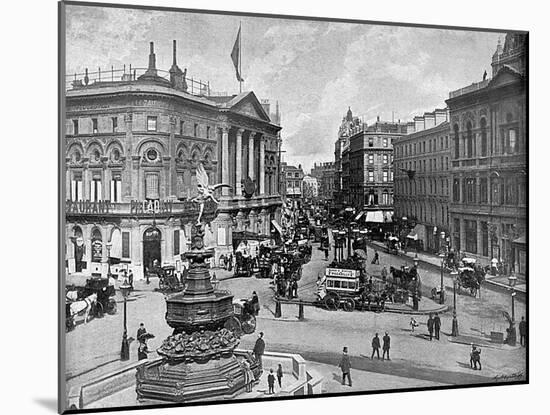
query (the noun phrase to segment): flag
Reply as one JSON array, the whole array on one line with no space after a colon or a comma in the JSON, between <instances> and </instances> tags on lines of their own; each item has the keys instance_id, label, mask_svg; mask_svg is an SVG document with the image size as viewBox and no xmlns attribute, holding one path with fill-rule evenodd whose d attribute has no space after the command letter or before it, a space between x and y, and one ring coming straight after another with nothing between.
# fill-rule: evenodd
<instances>
[{"instance_id":1,"label":"flag","mask_svg":"<svg viewBox=\"0 0 550 415\"><path fill-rule=\"evenodd\" d=\"M239 27L239 29L236 40L231 53L231 58L235 67L236 73L236 77L239 82L243 82L245 80L241 77L240 68L240 64L241 56L240 58L241 46L241 27Z\"/></svg>"}]
</instances>

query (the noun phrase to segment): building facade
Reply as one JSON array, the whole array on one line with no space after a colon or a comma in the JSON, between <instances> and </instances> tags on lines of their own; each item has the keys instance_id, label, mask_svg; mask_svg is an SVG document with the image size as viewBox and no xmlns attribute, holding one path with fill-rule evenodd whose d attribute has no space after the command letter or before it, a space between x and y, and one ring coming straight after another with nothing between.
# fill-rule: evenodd
<instances>
[{"instance_id":1,"label":"building facade","mask_svg":"<svg viewBox=\"0 0 550 415\"><path fill-rule=\"evenodd\" d=\"M446 249L450 233L449 210L450 176L450 131L448 119L448 111L444 109L437 109L433 112L414 117L414 122L408 123L407 134L396 140L394 144L394 168L395 172L394 191L394 209L396 218L407 218L416 224L413 234L417 239L421 248L434 252Z\"/></svg>"},{"instance_id":2,"label":"building facade","mask_svg":"<svg viewBox=\"0 0 550 415\"><path fill-rule=\"evenodd\" d=\"M216 247L216 260L222 252L232 250L232 232L242 230L269 235L271 220L279 218L282 202L278 189L280 143L279 126L274 124L252 91L230 96L210 96L209 85L203 84L197 89L176 64L175 40L173 64L168 73L156 69L154 49L151 42L148 68L140 76L125 69L122 74L91 78L87 71L83 79L75 78L67 88L65 99L66 107L65 144L66 154L66 253L68 273L77 272L105 274L109 265L129 268L138 279L151 269L153 263L178 265L180 254L188 250L192 223L197 220L198 206L190 200L197 194L197 167L202 162L211 184L223 183L230 184L217 195L220 205L207 204L203 217L208 223L204 243ZM248 190L251 194L245 194L242 184L248 180Z\"/></svg>"},{"instance_id":3,"label":"building facade","mask_svg":"<svg viewBox=\"0 0 550 415\"><path fill-rule=\"evenodd\" d=\"M500 260L508 271L525 274L526 264L527 165L527 144L526 60L527 36L515 33L507 35L503 47L499 44L492 60L492 79L487 79L450 93L447 103L450 110L452 195L450 206L453 246L486 262L493 258Z\"/></svg>"},{"instance_id":4,"label":"building facade","mask_svg":"<svg viewBox=\"0 0 550 415\"><path fill-rule=\"evenodd\" d=\"M310 175L305 175L303 179L303 194L305 199L309 199L310 201L317 200L319 193L319 184L317 178Z\"/></svg>"},{"instance_id":5,"label":"building facade","mask_svg":"<svg viewBox=\"0 0 550 415\"><path fill-rule=\"evenodd\" d=\"M326 204L330 206L333 202L334 186L334 162L322 162L318 164L315 162L311 172L311 176L317 178L319 186L319 200Z\"/></svg>"},{"instance_id":6,"label":"building facade","mask_svg":"<svg viewBox=\"0 0 550 415\"><path fill-rule=\"evenodd\" d=\"M344 190L347 195L347 203L358 211L365 210L379 210L383 212L393 212L393 182L394 178L393 163L393 142L406 133L407 124L399 122L386 122L378 120L370 126L363 124L360 129L356 130L349 140L349 145L345 148L342 165L343 165Z\"/></svg>"},{"instance_id":7,"label":"building facade","mask_svg":"<svg viewBox=\"0 0 550 415\"><path fill-rule=\"evenodd\" d=\"M338 131L338 137L335 143L334 182L334 193L333 191L334 208L341 209L346 201L348 197L344 189L343 164L344 151L349 145L349 139L354 132L361 128L361 123L359 117L354 117L350 107L349 107L345 117L344 115Z\"/></svg>"},{"instance_id":8,"label":"building facade","mask_svg":"<svg viewBox=\"0 0 550 415\"><path fill-rule=\"evenodd\" d=\"M284 185L285 190L284 194L284 198L287 202L290 200L295 207L301 206L303 195L303 185L304 173L300 164L297 168L296 166L289 165L284 161L281 166L284 179Z\"/></svg>"}]
</instances>

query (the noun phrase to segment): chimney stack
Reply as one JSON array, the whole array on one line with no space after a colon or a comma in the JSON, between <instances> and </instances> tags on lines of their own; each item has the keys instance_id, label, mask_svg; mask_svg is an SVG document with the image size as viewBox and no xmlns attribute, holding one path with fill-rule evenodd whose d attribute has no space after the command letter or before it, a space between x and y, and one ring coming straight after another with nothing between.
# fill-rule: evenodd
<instances>
[{"instance_id":1,"label":"chimney stack","mask_svg":"<svg viewBox=\"0 0 550 415\"><path fill-rule=\"evenodd\" d=\"M173 40L173 66L176 66L177 65L176 60L176 40Z\"/></svg>"},{"instance_id":2,"label":"chimney stack","mask_svg":"<svg viewBox=\"0 0 550 415\"><path fill-rule=\"evenodd\" d=\"M150 41L150 48L149 61L148 68L145 74L147 76L157 76L156 63L156 57L154 51L154 43Z\"/></svg>"}]
</instances>

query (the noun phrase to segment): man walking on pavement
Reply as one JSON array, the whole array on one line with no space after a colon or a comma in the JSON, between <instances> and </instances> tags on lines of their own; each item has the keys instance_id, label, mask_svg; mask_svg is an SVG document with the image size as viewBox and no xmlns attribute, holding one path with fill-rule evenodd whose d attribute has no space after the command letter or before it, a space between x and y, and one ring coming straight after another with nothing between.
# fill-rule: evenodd
<instances>
[{"instance_id":1,"label":"man walking on pavement","mask_svg":"<svg viewBox=\"0 0 550 415\"><path fill-rule=\"evenodd\" d=\"M431 312L429 315L429 318L427 322L427 329L428 327L430 341L432 341L433 336L434 324L434 320Z\"/></svg>"},{"instance_id":2,"label":"man walking on pavement","mask_svg":"<svg viewBox=\"0 0 550 415\"><path fill-rule=\"evenodd\" d=\"M389 355L390 345L390 337L388 334L388 332L385 332L385 334L383 338L383 353L382 360L384 360L384 358L387 354L387 360L391 360Z\"/></svg>"},{"instance_id":3,"label":"man walking on pavement","mask_svg":"<svg viewBox=\"0 0 550 415\"><path fill-rule=\"evenodd\" d=\"M374 338L372 340L372 350L371 359L372 361L375 353L377 354L377 359L380 359L379 352L380 344L380 340L378 336L378 333L376 333Z\"/></svg>"},{"instance_id":4,"label":"man walking on pavement","mask_svg":"<svg viewBox=\"0 0 550 415\"><path fill-rule=\"evenodd\" d=\"M262 361L262 355L264 354L265 348L265 343L263 339L263 337L264 333L260 331L258 339L256 341L253 351L256 361L258 361L260 370L263 368Z\"/></svg>"},{"instance_id":5,"label":"man walking on pavement","mask_svg":"<svg viewBox=\"0 0 550 415\"><path fill-rule=\"evenodd\" d=\"M521 346L527 347L526 346L527 324L523 316L522 315L519 325L520 338L520 342Z\"/></svg>"},{"instance_id":6,"label":"man walking on pavement","mask_svg":"<svg viewBox=\"0 0 550 415\"><path fill-rule=\"evenodd\" d=\"M436 340L440 340L440 333L441 321L439 315L438 317L438 313L435 313L434 322L435 336Z\"/></svg>"},{"instance_id":7,"label":"man walking on pavement","mask_svg":"<svg viewBox=\"0 0 550 415\"><path fill-rule=\"evenodd\" d=\"M352 386L352 382L350 374L351 364L350 359L348 353L348 348L344 346L343 350L343 354L341 358L340 362L338 366L341 368L342 374L342 385L345 385L345 380L347 376L348 379L350 388Z\"/></svg>"}]
</instances>

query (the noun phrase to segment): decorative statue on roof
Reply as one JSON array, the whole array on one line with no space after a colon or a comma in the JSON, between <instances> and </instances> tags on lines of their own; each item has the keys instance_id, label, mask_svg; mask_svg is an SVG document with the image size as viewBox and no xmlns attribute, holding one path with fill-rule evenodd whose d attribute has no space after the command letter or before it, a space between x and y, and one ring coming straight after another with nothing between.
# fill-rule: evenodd
<instances>
[{"instance_id":1,"label":"decorative statue on roof","mask_svg":"<svg viewBox=\"0 0 550 415\"><path fill-rule=\"evenodd\" d=\"M194 202L199 203L200 207L199 214L197 221L197 225L200 225L205 203L210 199L215 203L219 205L219 201L215 199L214 194L215 190L222 187L226 187L231 188L231 186L225 183L213 185L209 185L209 179L207 174L202 163L199 163L196 173L197 181L198 184L197 187L199 194L190 201Z\"/></svg>"}]
</instances>

